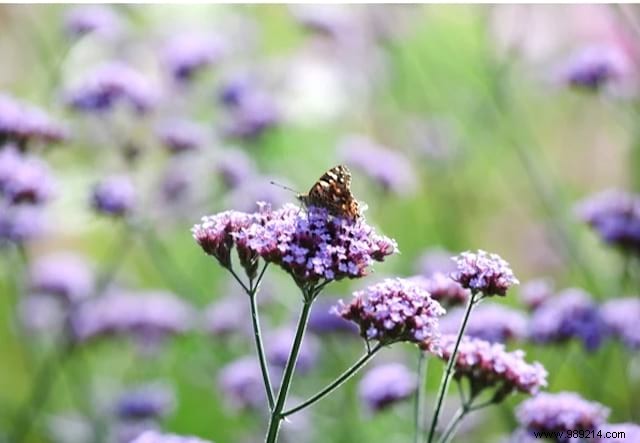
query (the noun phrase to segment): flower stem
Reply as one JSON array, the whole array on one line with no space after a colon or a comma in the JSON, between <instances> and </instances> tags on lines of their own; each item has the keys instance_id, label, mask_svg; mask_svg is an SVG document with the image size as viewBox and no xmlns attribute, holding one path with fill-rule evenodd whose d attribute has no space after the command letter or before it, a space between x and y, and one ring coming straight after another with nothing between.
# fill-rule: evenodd
<instances>
[{"instance_id":1,"label":"flower stem","mask_svg":"<svg viewBox=\"0 0 640 443\"><path fill-rule=\"evenodd\" d=\"M439 443L448 443L453 437L458 426L469 411L468 405L462 405L456 412L453 418L447 427L439 441Z\"/></svg>"},{"instance_id":2,"label":"flower stem","mask_svg":"<svg viewBox=\"0 0 640 443\"><path fill-rule=\"evenodd\" d=\"M313 301L313 297L305 295L304 304L299 318L294 340L292 346L285 368L275 405L272 411L266 438L266 443L276 443L278 434L283 418L282 412L284 408L287 397L295 369L301 344L304 336L311 308Z\"/></svg>"},{"instance_id":3,"label":"flower stem","mask_svg":"<svg viewBox=\"0 0 640 443\"><path fill-rule=\"evenodd\" d=\"M451 355L449 359L439 388L436 406L434 411L428 436L427 443L432 443L435 433L442 407L454 370L453 370L457 356L459 346L476 299L477 293L472 293L472 295L469 299L466 307L462 323L458 332L455 344Z\"/></svg>"},{"instance_id":4,"label":"flower stem","mask_svg":"<svg viewBox=\"0 0 640 443\"><path fill-rule=\"evenodd\" d=\"M264 348L261 331L256 296L257 295L254 289L249 295L253 331L255 344L260 366L267 397L270 411L272 411L274 407L274 395Z\"/></svg>"},{"instance_id":5,"label":"flower stem","mask_svg":"<svg viewBox=\"0 0 640 443\"><path fill-rule=\"evenodd\" d=\"M382 347L382 345L378 344L362 356L359 360L346 370L332 382L316 394L294 407L286 411L282 412L281 416L286 417L295 413L319 401L332 392L348 380L360 370Z\"/></svg>"},{"instance_id":6,"label":"flower stem","mask_svg":"<svg viewBox=\"0 0 640 443\"><path fill-rule=\"evenodd\" d=\"M426 353L420 349L418 360L418 388L415 399L414 410L414 426L415 430L414 443L420 443L421 437L424 431L425 402L426 398L425 392L426 390L426 382L428 367L428 363Z\"/></svg>"}]
</instances>

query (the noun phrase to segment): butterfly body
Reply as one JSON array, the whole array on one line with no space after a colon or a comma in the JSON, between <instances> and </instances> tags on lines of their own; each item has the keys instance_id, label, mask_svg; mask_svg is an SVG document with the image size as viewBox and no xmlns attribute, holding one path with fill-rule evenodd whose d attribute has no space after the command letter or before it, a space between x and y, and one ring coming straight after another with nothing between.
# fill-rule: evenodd
<instances>
[{"instance_id":1,"label":"butterfly body","mask_svg":"<svg viewBox=\"0 0 640 443\"><path fill-rule=\"evenodd\" d=\"M360 206L358 202L352 194L350 189L351 181L351 174L348 168L343 165L338 165L325 172L311 188L307 194L298 194L298 199L306 206L312 206L324 208L333 216L338 216L352 219L356 219L360 217Z\"/></svg>"}]
</instances>

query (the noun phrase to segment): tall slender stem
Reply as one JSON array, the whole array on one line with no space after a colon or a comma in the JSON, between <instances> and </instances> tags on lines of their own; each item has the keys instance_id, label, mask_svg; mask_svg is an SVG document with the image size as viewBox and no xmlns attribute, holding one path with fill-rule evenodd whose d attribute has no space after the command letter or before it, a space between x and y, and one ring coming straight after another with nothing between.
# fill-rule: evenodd
<instances>
[{"instance_id":1,"label":"tall slender stem","mask_svg":"<svg viewBox=\"0 0 640 443\"><path fill-rule=\"evenodd\" d=\"M465 311L462 323L458 332L455 344L442 378L438 393L437 402L432 419L427 441L428 443L432 443L444 400L451 380L453 375L453 370L457 356L459 346L476 299L477 293L473 293L469 299Z\"/></svg>"},{"instance_id":2,"label":"tall slender stem","mask_svg":"<svg viewBox=\"0 0 640 443\"><path fill-rule=\"evenodd\" d=\"M448 443L453 437L458 426L467 413L468 413L469 409L467 405L462 405L456 412L453 418L447 427L439 441L439 443Z\"/></svg>"},{"instance_id":3,"label":"tall slender stem","mask_svg":"<svg viewBox=\"0 0 640 443\"><path fill-rule=\"evenodd\" d=\"M295 336L282 379L276 402L272 411L265 443L276 443L283 416L281 411L283 411L297 362L299 352L306 328L313 300L310 294L304 294L304 304L299 318Z\"/></svg>"},{"instance_id":4,"label":"tall slender stem","mask_svg":"<svg viewBox=\"0 0 640 443\"><path fill-rule=\"evenodd\" d=\"M332 382L320 391L298 405L286 411L282 412L281 416L286 417L295 413L313 404L322 399L339 387L357 373L382 347L382 345L378 344L361 357L359 360L346 370Z\"/></svg>"},{"instance_id":5,"label":"tall slender stem","mask_svg":"<svg viewBox=\"0 0 640 443\"><path fill-rule=\"evenodd\" d=\"M272 411L274 407L274 395L264 348L261 331L256 296L256 291L254 290L249 294L251 314L254 337L255 344L267 397L270 411Z\"/></svg>"},{"instance_id":6,"label":"tall slender stem","mask_svg":"<svg viewBox=\"0 0 640 443\"><path fill-rule=\"evenodd\" d=\"M418 360L418 368L417 372L418 376L418 388L416 394L414 408L414 429L415 427L414 443L420 443L421 437L424 431L424 424L426 392L426 382L428 366L427 356L424 351L420 350Z\"/></svg>"}]
</instances>

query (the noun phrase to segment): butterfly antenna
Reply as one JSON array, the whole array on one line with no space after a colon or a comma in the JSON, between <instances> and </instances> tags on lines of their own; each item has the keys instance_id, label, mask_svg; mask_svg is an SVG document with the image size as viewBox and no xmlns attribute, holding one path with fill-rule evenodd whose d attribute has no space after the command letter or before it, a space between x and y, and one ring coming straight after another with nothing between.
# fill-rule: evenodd
<instances>
[{"instance_id":1,"label":"butterfly antenna","mask_svg":"<svg viewBox=\"0 0 640 443\"><path fill-rule=\"evenodd\" d=\"M286 190L290 191L296 194L300 194L298 191L280 183L279 183L272 180L270 182L271 185L274 185Z\"/></svg>"}]
</instances>

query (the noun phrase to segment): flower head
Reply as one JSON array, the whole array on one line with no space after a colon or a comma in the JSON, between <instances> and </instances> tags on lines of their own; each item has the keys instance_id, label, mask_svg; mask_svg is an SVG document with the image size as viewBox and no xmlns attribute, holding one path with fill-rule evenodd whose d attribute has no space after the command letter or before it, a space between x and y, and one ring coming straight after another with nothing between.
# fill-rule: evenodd
<instances>
[{"instance_id":1,"label":"flower head","mask_svg":"<svg viewBox=\"0 0 640 443\"><path fill-rule=\"evenodd\" d=\"M249 326L247 319L245 300L235 295L231 295L215 301L208 306L204 313L204 322L203 326L206 332L214 336L226 336L238 332L244 332Z\"/></svg>"},{"instance_id":2,"label":"flower head","mask_svg":"<svg viewBox=\"0 0 640 443\"><path fill-rule=\"evenodd\" d=\"M94 277L92 269L84 258L72 253L56 253L39 258L33 264L29 273L29 287L32 292L39 294L53 295L71 303L79 301L91 295L94 285Z\"/></svg>"},{"instance_id":3,"label":"flower head","mask_svg":"<svg viewBox=\"0 0 640 443\"><path fill-rule=\"evenodd\" d=\"M48 143L54 143L62 141L67 138L67 132L60 124L52 120L50 116L40 109L36 107L20 101L7 94L0 93L0 146L7 142L13 142L23 148L28 142L33 141Z\"/></svg>"},{"instance_id":4,"label":"flower head","mask_svg":"<svg viewBox=\"0 0 640 443\"><path fill-rule=\"evenodd\" d=\"M505 343L509 340L518 340L523 339L527 336L528 328L528 320L526 315L520 311L499 304L483 303L476 307L469 319L464 333L469 336L479 338L491 342ZM458 330L461 324L464 313L462 307L449 312L440 321L440 327L442 332L448 334L455 334Z\"/></svg>"},{"instance_id":5,"label":"flower head","mask_svg":"<svg viewBox=\"0 0 640 443\"><path fill-rule=\"evenodd\" d=\"M357 337L358 333L358 327L353 323L335 314L334 309L335 303L323 297L323 299L316 301L310 315L308 323L308 330L317 335L322 335L336 333L350 335Z\"/></svg>"},{"instance_id":6,"label":"flower head","mask_svg":"<svg viewBox=\"0 0 640 443\"><path fill-rule=\"evenodd\" d=\"M554 295L554 285L552 279L540 278L526 282L520 289L519 297L523 304L530 310L535 310L547 300Z\"/></svg>"},{"instance_id":7,"label":"flower head","mask_svg":"<svg viewBox=\"0 0 640 443\"><path fill-rule=\"evenodd\" d=\"M189 436L182 436L174 434L163 434L157 431L153 430L149 430L144 432L131 441L131 443L213 443L211 442L197 437Z\"/></svg>"},{"instance_id":8,"label":"flower head","mask_svg":"<svg viewBox=\"0 0 640 443\"><path fill-rule=\"evenodd\" d=\"M618 338L630 349L640 349L640 329L637 324L640 318L640 300L637 298L620 298L607 301L601 308L601 315L604 323L609 333Z\"/></svg>"},{"instance_id":9,"label":"flower head","mask_svg":"<svg viewBox=\"0 0 640 443\"><path fill-rule=\"evenodd\" d=\"M123 393L119 398L116 405L116 413L119 418L125 420L140 420L160 418L168 414L173 408L175 401L174 394L171 388L165 384L154 383L138 386L130 389Z\"/></svg>"},{"instance_id":10,"label":"flower head","mask_svg":"<svg viewBox=\"0 0 640 443\"><path fill-rule=\"evenodd\" d=\"M508 263L496 254L491 254L479 249L476 253L467 251L454 258L457 265L457 270L452 274L452 278L459 283L465 288L470 290L475 293L480 292L485 296L497 295L502 296L506 295L506 292L512 285L520 283L514 275Z\"/></svg>"},{"instance_id":11,"label":"flower head","mask_svg":"<svg viewBox=\"0 0 640 443\"><path fill-rule=\"evenodd\" d=\"M587 401L574 392L560 392L558 393L541 393L532 398L527 400L520 404L516 411L516 415L520 425L530 433L539 431L556 432L561 431L566 434L566 430L588 430L599 429L606 421L610 411L599 403ZM559 442L569 442L568 438L555 440Z\"/></svg>"},{"instance_id":12,"label":"flower head","mask_svg":"<svg viewBox=\"0 0 640 443\"><path fill-rule=\"evenodd\" d=\"M107 215L116 216L125 216L133 210L136 200L136 193L134 185L128 177L124 176L112 176L103 180L94 186L91 198L91 205L96 212Z\"/></svg>"},{"instance_id":13,"label":"flower head","mask_svg":"<svg viewBox=\"0 0 640 443\"><path fill-rule=\"evenodd\" d=\"M560 79L569 86L586 90L595 91L613 82L618 82L631 71L632 67L628 55L624 53L620 47L609 45L594 45L581 48L569 56L564 65L560 70Z\"/></svg>"},{"instance_id":14,"label":"flower head","mask_svg":"<svg viewBox=\"0 0 640 443\"><path fill-rule=\"evenodd\" d=\"M424 287L425 290L431 294L431 297L447 308L466 303L470 295L470 292L448 276L437 271L429 277L417 276L409 278L414 282Z\"/></svg>"},{"instance_id":15,"label":"flower head","mask_svg":"<svg viewBox=\"0 0 640 443\"><path fill-rule=\"evenodd\" d=\"M239 149L229 149L222 152L216 163L215 168L217 172L220 176L224 185L230 189L238 188L241 184L246 182L256 174L256 168L254 162L245 152Z\"/></svg>"},{"instance_id":16,"label":"flower head","mask_svg":"<svg viewBox=\"0 0 640 443\"><path fill-rule=\"evenodd\" d=\"M356 291L352 301L346 305L342 302L336 308L336 313L342 317L355 323L359 326L361 336L367 340L376 340L384 345L399 341L406 341L416 343L423 349L433 352L438 352L439 337L438 318L445 313L444 309L420 286L407 280L397 278L387 279L380 283L371 286L362 291Z\"/></svg>"},{"instance_id":17,"label":"flower head","mask_svg":"<svg viewBox=\"0 0 640 443\"><path fill-rule=\"evenodd\" d=\"M100 5L84 5L82 6L77 6L69 10L65 16L64 25L67 34L73 37L81 37L90 33L95 33L109 37L118 33L121 28L121 23L119 18L112 8Z\"/></svg>"},{"instance_id":18,"label":"flower head","mask_svg":"<svg viewBox=\"0 0 640 443\"><path fill-rule=\"evenodd\" d=\"M495 388L494 401L500 401L506 396L516 391L531 394L535 394L543 387L547 385L547 372L543 366L537 362L530 364L524 360L525 353L520 350L507 352L503 344L497 343L491 343L480 339L463 336L456 358L454 376L459 379L468 378L473 395L487 388ZM456 340L456 335L442 335L442 359L447 362L451 357Z\"/></svg>"},{"instance_id":19,"label":"flower head","mask_svg":"<svg viewBox=\"0 0 640 443\"><path fill-rule=\"evenodd\" d=\"M0 199L0 244L4 242L23 243L31 240L42 235L46 227L45 220L42 209L37 207L21 205L19 206L10 206Z\"/></svg>"},{"instance_id":20,"label":"flower head","mask_svg":"<svg viewBox=\"0 0 640 443\"><path fill-rule=\"evenodd\" d=\"M5 201L11 205L22 204L31 204L35 205L45 203L50 199L54 192L54 183L47 165L37 157L22 154L12 146L7 146L0 151L0 196L4 197Z\"/></svg>"},{"instance_id":21,"label":"flower head","mask_svg":"<svg viewBox=\"0 0 640 443\"><path fill-rule=\"evenodd\" d=\"M416 375L410 371L407 367L399 363L389 363L374 367L365 374L359 384L359 397L368 410L372 412L377 412L387 408L398 402L406 399L413 395L417 388L418 384Z\"/></svg>"},{"instance_id":22,"label":"flower head","mask_svg":"<svg viewBox=\"0 0 640 443\"><path fill-rule=\"evenodd\" d=\"M157 133L160 140L170 153L177 154L184 152L199 150L205 142L206 136L206 132L202 126L191 121L185 120L180 120L176 119L167 121L157 128Z\"/></svg>"},{"instance_id":23,"label":"flower head","mask_svg":"<svg viewBox=\"0 0 640 443\"><path fill-rule=\"evenodd\" d=\"M218 62L224 54L225 50L224 46L221 40L215 36L207 34L191 32L176 35L167 42L163 49L163 56L164 62L171 75L176 81L183 82L187 82L193 78L197 72L205 68Z\"/></svg>"}]
</instances>

